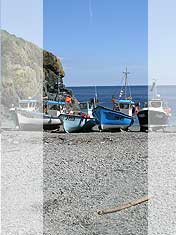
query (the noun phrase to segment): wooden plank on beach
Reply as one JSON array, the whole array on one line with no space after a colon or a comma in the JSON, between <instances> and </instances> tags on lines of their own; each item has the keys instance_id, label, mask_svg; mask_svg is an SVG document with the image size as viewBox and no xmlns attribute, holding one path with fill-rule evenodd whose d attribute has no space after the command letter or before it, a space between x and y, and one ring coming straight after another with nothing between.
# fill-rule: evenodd
<instances>
[{"instance_id":1,"label":"wooden plank on beach","mask_svg":"<svg viewBox=\"0 0 176 235\"><path fill-rule=\"evenodd\" d=\"M144 197L139 199L137 199L137 200L126 203L114 208L111 208L97 211L98 215L102 215L112 213L118 212L120 211L136 205L143 203L151 199L147 196Z\"/></svg>"}]
</instances>

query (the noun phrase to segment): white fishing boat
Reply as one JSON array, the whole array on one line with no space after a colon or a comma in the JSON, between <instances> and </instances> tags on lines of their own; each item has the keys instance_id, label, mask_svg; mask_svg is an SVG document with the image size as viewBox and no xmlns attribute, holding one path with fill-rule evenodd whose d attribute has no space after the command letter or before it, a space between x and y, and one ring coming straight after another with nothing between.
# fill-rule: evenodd
<instances>
[{"instance_id":1,"label":"white fishing boat","mask_svg":"<svg viewBox=\"0 0 176 235\"><path fill-rule=\"evenodd\" d=\"M19 103L19 107L15 108L16 116L17 114L17 124L21 130L33 130L54 129L59 129L59 128L62 123L58 116L60 113L59 109L51 110L50 111L49 106L55 106L60 107L65 105L65 102L49 101L45 101L44 104L36 100L32 99L28 99L24 100L20 100ZM13 111L15 109L10 110Z\"/></svg>"},{"instance_id":2,"label":"white fishing boat","mask_svg":"<svg viewBox=\"0 0 176 235\"><path fill-rule=\"evenodd\" d=\"M19 125L20 129L25 130L32 130L55 129L59 129L60 125L62 124L60 119L56 116L48 115L40 112L23 110L17 109L16 111Z\"/></svg>"},{"instance_id":3,"label":"white fishing boat","mask_svg":"<svg viewBox=\"0 0 176 235\"><path fill-rule=\"evenodd\" d=\"M157 94L156 82L154 80L153 83L151 90L152 94L152 100L151 98L145 106L145 107L141 109L138 113L138 117L141 131L154 130L161 130L159 129L165 130L166 126L167 128L169 124L169 118L171 115L171 109L168 107L166 102L162 99L161 98L159 94Z\"/></svg>"}]
</instances>

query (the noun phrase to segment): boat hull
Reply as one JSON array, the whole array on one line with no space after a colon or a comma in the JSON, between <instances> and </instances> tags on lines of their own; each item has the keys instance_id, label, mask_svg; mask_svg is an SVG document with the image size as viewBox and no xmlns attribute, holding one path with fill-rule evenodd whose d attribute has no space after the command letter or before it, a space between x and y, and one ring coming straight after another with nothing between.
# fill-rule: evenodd
<instances>
[{"instance_id":1,"label":"boat hull","mask_svg":"<svg viewBox=\"0 0 176 235\"><path fill-rule=\"evenodd\" d=\"M140 126L141 130L146 130L151 129L156 130L163 129L168 126L169 120L169 116L163 111L152 110L146 109L147 110L143 110L139 111L138 116Z\"/></svg>"},{"instance_id":2,"label":"boat hull","mask_svg":"<svg viewBox=\"0 0 176 235\"><path fill-rule=\"evenodd\" d=\"M80 116L64 114L62 114L58 117L62 120L64 129L65 132L69 133L85 131L91 131L91 130L96 124L96 122L94 118L90 118L88 119Z\"/></svg>"},{"instance_id":3,"label":"boat hull","mask_svg":"<svg viewBox=\"0 0 176 235\"><path fill-rule=\"evenodd\" d=\"M21 110L17 110L17 116L20 129L25 130L48 130L57 129L59 128L61 124L61 120L57 117L55 117L38 112L33 112Z\"/></svg>"},{"instance_id":4,"label":"boat hull","mask_svg":"<svg viewBox=\"0 0 176 235\"><path fill-rule=\"evenodd\" d=\"M99 123L100 129L103 130L120 129L126 129L132 125L133 123L134 122L132 117L125 114L119 111L114 111L110 109L101 106L97 106L93 111L94 118L95 117L96 117Z\"/></svg>"}]
</instances>

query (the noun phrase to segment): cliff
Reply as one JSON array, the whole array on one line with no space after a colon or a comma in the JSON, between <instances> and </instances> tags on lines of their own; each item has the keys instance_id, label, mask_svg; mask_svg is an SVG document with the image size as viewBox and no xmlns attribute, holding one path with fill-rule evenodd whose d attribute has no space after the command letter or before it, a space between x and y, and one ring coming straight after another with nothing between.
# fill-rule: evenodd
<instances>
[{"instance_id":1,"label":"cliff","mask_svg":"<svg viewBox=\"0 0 176 235\"><path fill-rule=\"evenodd\" d=\"M63 82L63 78L65 75L61 62L57 57L48 51L44 51L40 48L32 43L24 40L13 35L8 33L7 31L1 30L1 43L2 65L2 75L1 104L5 106L9 107L13 104L17 105L19 99L24 99L29 97L42 98L42 96L46 96L50 99L55 100L65 100L65 98L68 94L72 96L73 100L77 103L76 99L70 90L66 88Z\"/></svg>"},{"instance_id":2,"label":"cliff","mask_svg":"<svg viewBox=\"0 0 176 235\"><path fill-rule=\"evenodd\" d=\"M59 100L63 101L67 95L71 95L73 99L75 99L74 94L73 96L72 91L66 88L63 81L63 78L65 75L61 62L57 57L50 52L44 50L43 53L43 70L44 74L43 85L43 97L47 97L52 100Z\"/></svg>"}]
</instances>

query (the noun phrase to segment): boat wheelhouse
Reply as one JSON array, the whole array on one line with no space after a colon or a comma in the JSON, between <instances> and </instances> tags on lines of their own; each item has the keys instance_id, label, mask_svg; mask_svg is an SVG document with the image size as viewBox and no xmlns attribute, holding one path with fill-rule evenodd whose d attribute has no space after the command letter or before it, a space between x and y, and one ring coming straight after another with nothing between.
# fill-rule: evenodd
<instances>
[{"instance_id":1,"label":"boat wheelhouse","mask_svg":"<svg viewBox=\"0 0 176 235\"><path fill-rule=\"evenodd\" d=\"M142 131L153 130L158 130L162 129L164 130L169 124L169 118L171 115L171 111L167 104L164 100L160 98L160 95L158 95L156 89L156 84L154 80L151 91L153 92L153 98L149 100L147 104L145 104L144 108L143 108L139 111L138 116L140 126L140 130Z\"/></svg>"},{"instance_id":2,"label":"boat wheelhouse","mask_svg":"<svg viewBox=\"0 0 176 235\"><path fill-rule=\"evenodd\" d=\"M39 102L39 101L35 99L29 99L31 98L27 99L19 100L19 105L18 109L21 109L31 111L36 111L34 110L38 109L39 106L42 106L42 102Z\"/></svg>"},{"instance_id":3,"label":"boat wheelhouse","mask_svg":"<svg viewBox=\"0 0 176 235\"><path fill-rule=\"evenodd\" d=\"M88 101L86 102L81 102L79 103L80 111L88 115L92 118L93 118L92 110L94 109L96 105L94 101Z\"/></svg>"},{"instance_id":4,"label":"boat wheelhouse","mask_svg":"<svg viewBox=\"0 0 176 235\"><path fill-rule=\"evenodd\" d=\"M113 110L115 111L119 111L127 115L132 116L133 114L133 108L135 104L132 100L124 99L125 100L121 99L119 100L115 100L113 104Z\"/></svg>"}]
</instances>

